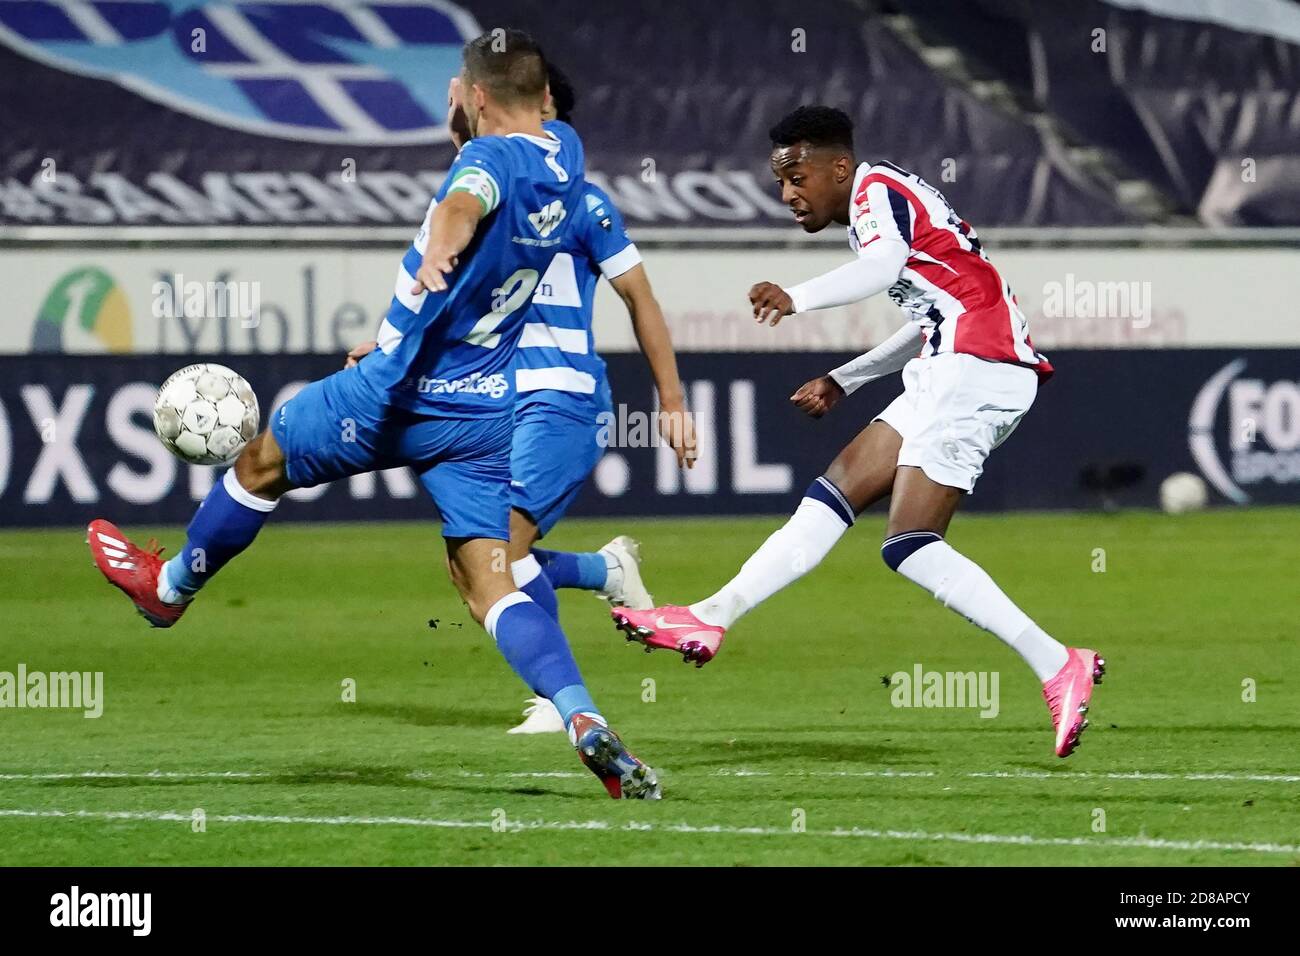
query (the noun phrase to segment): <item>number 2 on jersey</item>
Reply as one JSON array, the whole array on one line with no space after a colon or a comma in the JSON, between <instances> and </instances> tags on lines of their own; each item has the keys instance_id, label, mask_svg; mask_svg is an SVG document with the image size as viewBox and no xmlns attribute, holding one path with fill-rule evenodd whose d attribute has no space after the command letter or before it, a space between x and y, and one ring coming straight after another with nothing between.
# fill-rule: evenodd
<instances>
[{"instance_id":1,"label":"number 2 on jersey","mask_svg":"<svg viewBox=\"0 0 1300 956\"><path fill-rule=\"evenodd\" d=\"M539 281L539 273L533 269L520 269L507 278L499 288L493 290L493 309L479 319L464 338L467 343L491 349L499 344L501 336L496 330L503 321L528 301Z\"/></svg>"}]
</instances>

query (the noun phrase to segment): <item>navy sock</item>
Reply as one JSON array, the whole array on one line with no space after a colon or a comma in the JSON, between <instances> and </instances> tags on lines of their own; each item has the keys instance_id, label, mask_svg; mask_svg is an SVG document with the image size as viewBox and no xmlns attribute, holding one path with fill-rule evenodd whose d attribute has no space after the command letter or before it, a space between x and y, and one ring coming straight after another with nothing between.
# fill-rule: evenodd
<instances>
[{"instance_id":1,"label":"navy sock","mask_svg":"<svg viewBox=\"0 0 1300 956\"><path fill-rule=\"evenodd\" d=\"M165 567L166 583L183 595L193 595L228 562L240 553L253 541L276 502L257 498L240 486L232 467L212 488L196 512L187 529L187 539L182 551L167 562Z\"/></svg>"},{"instance_id":2,"label":"navy sock","mask_svg":"<svg viewBox=\"0 0 1300 956\"><path fill-rule=\"evenodd\" d=\"M606 586L608 569L604 555L597 553L582 553L562 552L533 548L531 553L539 562L555 588L575 588L587 590L600 590Z\"/></svg>"},{"instance_id":3,"label":"navy sock","mask_svg":"<svg viewBox=\"0 0 1300 956\"><path fill-rule=\"evenodd\" d=\"M513 670L533 691L555 703L567 727L577 712L599 713L586 689L564 634L557 621L522 592L514 592L499 600L489 611L483 623Z\"/></svg>"}]
</instances>

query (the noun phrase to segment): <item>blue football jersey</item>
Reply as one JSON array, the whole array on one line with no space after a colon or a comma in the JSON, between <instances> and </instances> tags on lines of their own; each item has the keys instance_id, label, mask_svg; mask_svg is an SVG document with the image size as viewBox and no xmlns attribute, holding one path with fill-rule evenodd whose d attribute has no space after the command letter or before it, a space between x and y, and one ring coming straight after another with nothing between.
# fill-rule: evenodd
<instances>
[{"instance_id":1,"label":"blue football jersey","mask_svg":"<svg viewBox=\"0 0 1300 956\"><path fill-rule=\"evenodd\" d=\"M469 192L482 202L486 214L448 279L448 291L410 294L428 242L428 216L400 263L391 306L377 333L378 348L360 363L361 373L388 404L421 413L458 417L474 417L509 413L515 398L510 366L535 289L572 228L585 188L583 147L575 131L565 123L548 123L545 136L518 134L477 138L467 143L455 160L429 210L453 191Z\"/></svg>"},{"instance_id":2,"label":"blue football jersey","mask_svg":"<svg viewBox=\"0 0 1300 956\"><path fill-rule=\"evenodd\" d=\"M514 362L519 404L543 402L566 407L584 414L606 401L605 364L595 351L592 324L596 287L602 275L611 280L635 267L641 260L638 250L627 235L621 215L604 192L589 182L572 214L573 223L535 290Z\"/></svg>"}]
</instances>

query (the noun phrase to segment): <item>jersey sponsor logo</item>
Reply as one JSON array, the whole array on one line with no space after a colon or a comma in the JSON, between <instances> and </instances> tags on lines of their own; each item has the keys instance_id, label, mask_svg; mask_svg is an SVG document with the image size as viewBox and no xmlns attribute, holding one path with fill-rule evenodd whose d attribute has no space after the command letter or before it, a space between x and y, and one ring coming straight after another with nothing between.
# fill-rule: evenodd
<instances>
[{"instance_id":1,"label":"jersey sponsor logo","mask_svg":"<svg viewBox=\"0 0 1300 956\"><path fill-rule=\"evenodd\" d=\"M543 239L548 238L566 217L567 213L561 200L556 199L536 212L529 214L527 218L530 223Z\"/></svg>"},{"instance_id":2,"label":"jersey sponsor logo","mask_svg":"<svg viewBox=\"0 0 1300 956\"><path fill-rule=\"evenodd\" d=\"M612 219L605 206L602 200L592 195L586 195L585 200L587 211L597 218L598 223L604 230L609 231L612 229Z\"/></svg>"},{"instance_id":3,"label":"jersey sponsor logo","mask_svg":"<svg viewBox=\"0 0 1300 956\"><path fill-rule=\"evenodd\" d=\"M359 0L350 4L289 0L206 2L202 0L77 0L32 0L20 3L0 2L0 42L29 58L70 73L105 79L154 101L215 124L254 133L315 142L374 144L446 142L446 87L459 66L461 45L482 32L471 14L447 0Z\"/></svg>"},{"instance_id":4,"label":"jersey sponsor logo","mask_svg":"<svg viewBox=\"0 0 1300 956\"><path fill-rule=\"evenodd\" d=\"M407 389L413 388L421 394L460 394L486 396L496 399L502 398L510 391L507 377L499 372L486 376L478 371L459 379L451 380L421 376L415 379L406 379L401 386Z\"/></svg>"},{"instance_id":5,"label":"jersey sponsor logo","mask_svg":"<svg viewBox=\"0 0 1300 956\"><path fill-rule=\"evenodd\" d=\"M879 236L879 221L873 217L864 217L859 219L854 229L859 249L864 247Z\"/></svg>"}]
</instances>

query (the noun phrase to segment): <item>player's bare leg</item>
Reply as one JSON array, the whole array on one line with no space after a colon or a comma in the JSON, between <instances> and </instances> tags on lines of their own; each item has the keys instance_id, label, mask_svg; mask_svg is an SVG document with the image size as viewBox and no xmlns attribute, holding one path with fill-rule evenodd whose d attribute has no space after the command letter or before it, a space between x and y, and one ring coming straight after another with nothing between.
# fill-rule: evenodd
<instances>
[{"instance_id":1,"label":"player's bare leg","mask_svg":"<svg viewBox=\"0 0 1300 956\"><path fill-rule=\"evenodd\" d=\"M689 606L666 606L643 611L615 609L612 614L617 626L631 640L681 653L686 661L703 667L717 652L727 630L739 617L816 567L865 508L891 494L902 438L896 430L880 420L867 425L837 456L823 476L811 483L799 507L783 527L774 532L723 588L710 597Z\"/></svg>"},{"instance_id":2,"label":"player's bare leg","mask_svg":"<svg viewBox=\"0 0 1300 956\"><path fill-rule=\"evenodd\" d=\"M164 563L156 541L141 549L107 519L96 519L89 524L86 538L96 565L106 578L128 596L141 615L154 627L170 627L180 619L195 594L218 570L250 544L281 496L292 488L286 476L284 454L269 430L251 440L221 482L215 485L189 526L185 548L175 557Z\"/></svg>"},{"instance_id":3,"label":"player's bare leg","mask_svg":"<svg viewBox=\"0 0 1300 956\"><path fill-rule=\"evenodd\" d=\"M1104 661L1092 650L1068 648L1051 638L1006 596L986 572L946 543L944 536L965 492L934 481L919 467L901 466L897 471L882 557L888 566L932 593L940 602L1001 639L1024 658L1044 685L1044 692L1056 732L1055 753L1065 758L1077 747L1081 733L1087 726L1086 714L1094 686L1104 674Z\"/></svg>"},{"instance_id":4,"label":"player's bare leg","mask_svg":"<svg viewBox=\"0 0 1300 956\"><path fill-rule=\"evenodd\" d=\"M486 626L489 611L504 598L517 590L509 570L508 559L508 541L484 538L457 539L449 538L446 542L449 573L452 581L475 621Z\"/></svg>"},{"instance_id":5,"label":"player's bare leg","mask_svg":"<svg viewBox=\"0 0 1300 956\"><path fill-rule=\"evenodd\" d=\"M250 493L268 501L276 501L293 488L287 477L285 456L271 431L266 431L251 440L238 457L233 467L239 484Z\"/></svg>"},{"instance_id":6,"label":"player's bare leg","mask_svg":"<svg viewBox=\"0 0 1300 956\"><path fill-rule=\"evenodd\" d=\"M897 469L897 460L902 438L894 428L882 421L872 421L835 457L823 476L840 489L856 515L891 494Z\"/></svg>"}]
</instances>

